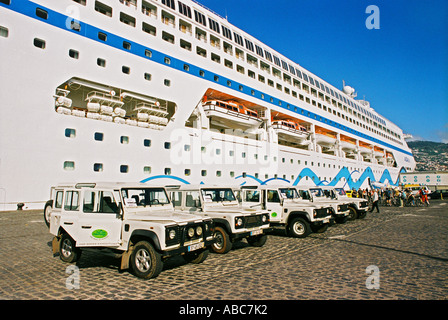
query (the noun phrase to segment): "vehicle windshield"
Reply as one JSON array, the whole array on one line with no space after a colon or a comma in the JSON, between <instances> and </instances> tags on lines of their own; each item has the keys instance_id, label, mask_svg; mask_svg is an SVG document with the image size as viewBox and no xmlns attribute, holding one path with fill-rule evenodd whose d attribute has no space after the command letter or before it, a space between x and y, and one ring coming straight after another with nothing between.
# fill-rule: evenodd
<instances>
[{"instance_id":1,"label":"vehicle windshield","mask_svg":"<svg viewBox=\"0 0 448 320\"><path fill-rule=\"evenodd\" d=\"M311 194L315 197L325 197L324 192L323 193L322 189L318 188L313 188L311 189L310 190Z\"/></svg>"},{"instance_id":2,"label":"vehicle windshield","mask_svg":"<svg viewBox=\"0 0 448 320\"><path fill-rule=\"evenodd\" d=\"M279 188L280 192L283 198L290 199L296 199L300 198L298 192L297 194L297 190L294 188Z\"/></svg>"},{"instance_id":3,"label":"vehicle windshield","mask_svg":"<svg viewBox=\"0 0 448 320\"><path fill-rule=\"evenodd\" d=\"M236 201L236 199L232 190L233 189L227 188L226 189L220 188L215 188L211 189L207 188L208 189L201 189L202 196L205 202L211 202L232 201Z\"/></svg>"},{"instance_id":4,"label":"vehicle windshield","mask_svg":"<svg viewBox=\"0 0 448 320\"><path fill-rule=\"evenodd\" d=\"M162 205L169 204L170 202L164 188L123 188L121 192L125 205L129 207L142 207L156 205Z\"/></svg>"},{"instance_id":5,"label":"vehicle windshield","mask_svg":"<svg viewBox=\"0 0 448 320\"><path fill-rule=\"evenodd\" d=\"M245 190L244 193L244 201L247 202L260 202L260 191L258 190Z\"/></svg>"},{"instance_id":6,"label":"vehicle windshield","mask_svg":"<svg viewBox=\"0 0 448 320\"><path fill-rule=\"evenodd\" d=\"M335 188L335 190L338 194L342 196L346 196L346 193L344 189L342 188Z\"/></svg>"}]
</instances>

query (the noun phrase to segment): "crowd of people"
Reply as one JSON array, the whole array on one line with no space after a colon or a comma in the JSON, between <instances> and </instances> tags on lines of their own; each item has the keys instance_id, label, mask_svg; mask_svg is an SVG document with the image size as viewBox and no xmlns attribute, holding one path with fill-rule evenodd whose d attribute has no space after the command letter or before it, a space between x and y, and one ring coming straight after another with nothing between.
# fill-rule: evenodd
<instances>
[{"instance_id":1,"label":"crowd of people","mask_svg":"<svg viewBox=\"0 0 448 320\"><path fill-rule=\"evenodd\" d=\"M353 189L351 196L357 198L363 198L369 201L372 205L370 212L372 212L375 208L379 213L379 204L386 206L396 206L400 207L409 206L415 206L424 205L429 206L428 192L423 187L419 189L418 194L414 194L410 188L406 188L401 190L398 188L372 189L373 190L363 189Z\"/></svg>"}]
</instances>

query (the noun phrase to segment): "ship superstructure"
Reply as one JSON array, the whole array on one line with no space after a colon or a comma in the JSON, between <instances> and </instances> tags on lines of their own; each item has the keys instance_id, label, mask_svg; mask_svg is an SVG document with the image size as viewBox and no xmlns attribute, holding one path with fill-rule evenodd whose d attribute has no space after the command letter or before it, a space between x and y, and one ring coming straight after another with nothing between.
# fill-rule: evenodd
<instances>
[{"instance_id":1,"label":"ship superstructure","mask_svg":"<svg viewBox=\"0 0 448 320\"><path fill-rule=\"evenodd\" d=\"M194 1L154 0L60 0L48 1L0 0L0 102L0 210L15 209L20 202L30 208L43 206L50 186L65 181L116 181L143 182L162 185L184 183L243 184L247 182L265 184L273 180L293 185L329 185L350 188L368 187L369 182L397 184L399 172L414 170L415 162L401 129L371 108L367 101L356 100L354 89L344 84L340 90L233 25L224 18Z\"/></svg>"}]
</instances>

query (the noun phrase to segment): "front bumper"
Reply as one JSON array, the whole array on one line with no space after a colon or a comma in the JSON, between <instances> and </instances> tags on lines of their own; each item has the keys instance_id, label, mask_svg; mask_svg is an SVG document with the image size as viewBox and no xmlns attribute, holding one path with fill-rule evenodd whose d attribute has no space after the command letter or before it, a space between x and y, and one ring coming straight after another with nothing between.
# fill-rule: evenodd
<instances>
[{"instance_id":1,"label":"front bumper","mask_svg":"<svg viewBox=\"0 0 448 320\"><path fill-rule=\"evenodd\" d=\"M231 240L237 240L245 238L252 236L255 236L264 234L273 229L268 225L259 227L255 228L252 228L240 231L238 230L234 233L229 236L233 239Z\"/></svg>"},{"instance_id":2,"label":"front bumper","mask_svg":"<svg viewBox=\"0 0 448 320\"><path fill-rule=\"evenodd\" d=\"M164 257L171 257L185 253L192 252L201 251L206 249L210 246L215 243L216 239L212 236L204 240L193 242L177 248L173 249L167 249L161 252Z\"/></svg>"}]
</instances>

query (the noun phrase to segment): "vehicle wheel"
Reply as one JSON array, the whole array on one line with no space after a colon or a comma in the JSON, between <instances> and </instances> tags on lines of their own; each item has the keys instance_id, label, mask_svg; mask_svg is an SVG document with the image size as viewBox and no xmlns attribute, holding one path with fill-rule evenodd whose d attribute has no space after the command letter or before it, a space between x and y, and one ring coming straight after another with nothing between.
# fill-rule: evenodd
<instances>
[{"instance_id":1,"label":"vehicle wheel","mask_svg":"<svg viewBox=\"0 0 448 320\"><path fill-rule=\"evenodd\" d=\"M50 217L52 209L53 202L54 201L50 200L46 202L44 209L44 220L48 228L50 225Z\"/></svg>"},{"instance_id":2,"label":"vehicle wheel","mask_svg":"<svg viewBox=\"0 0 448 320\"><path fill-rule=\"evenodd\" d=\"M263 234L264 235L260 235L249 237L247 238L247 242L251 245L255 247L261 247L266 243L267 239L267 235Z\"/></svg>"},{"instance_id":3,"label":"vehicle wheel","mask_svg":"<svg viewBox=\"0 0 448 320\"><path fill-rule=\"evenodd\" d=\"M214 232L215 242L211 247L213 251L217 253L222 254L226 253L230 251L232 247L232 243L229 236L225 230L221 227L217 226Z\"/></svg>"},{"instance_id":4,"label":"vehicle wheel","mask_svg":"<svg viewBox=\"0 0 448 320\"><path fill-rule=\"evenodd\" d=\"M293 237L302 238L304 238L308 236L311 232L312 231L309 224L305 219L298 217L296 217L291 220L288 226L288 234Z\"/></svg>"},{"instance_id":5,"label":"vehicle wheel","mask_svg":"<svg viewBox=\"0 0 448 320\"><path fill-rule=\"evenodd\" d=\"M348 220L351 221L355 220L358 216L356 209L352 207L349 207L349 211Z\"/></svg>"},{"instance_id":6,"label":"vehicle wheel","mask_svg":"<svg viewBox=\"0 0 448 320\"><path fill-rule=\"evenodd\" d=\"M147 279L154 278L159 275L163 268L163 263L160 255L153 247L149 242L145 241L139 241L135 246L131 255L130 260L131 269L136 276L140 278Z\"/></svg>"},{"instance_id":7,"label":"vehicle wheel","mask_svg":"<svg viewBox=\"0 0 448 320\"><path fill-rule=\"evenodd\" d=\"M360 211L358 215L358 219L363 219L365 218L367 214L367 210L363 211Z\"/></svg>"},{"instance_id":8,"label":"vehicle wheel","mask_svg":"<svg viewBox=\"0 0 448 320\"><path fill-rule=\"evenodd\" d=\"M193 252L185 253L184 258L187 262L195 264L199 264L206 260L208 256L209 252L208 250L202 250L202 252Z\"/></svg>"},{"instance_id":9,"label":"vehicle wheel","mask_svg":"<svg viewBox=\"0 0 448 320\"><path fill-rule=\"evenodd\" d=\"M80 258L81 254L81 250L78 248L76 248L76 243L69 235L64 233L61 237L59 249L59 254L62 261L70 263L75 262Z\"/></svg>"},{"instance_id":10,"label":"vehicle wheel","mask_svg":"<svg viewBox=\"0 0 448 320\"><path fill-rule=\"evenodd\" d=\"M315 233L321 233L325 232L328 228L330 224L328 223L326 223L326 224L318 226L311 226L312 231Z\"/></svg>"}]
</instances>

